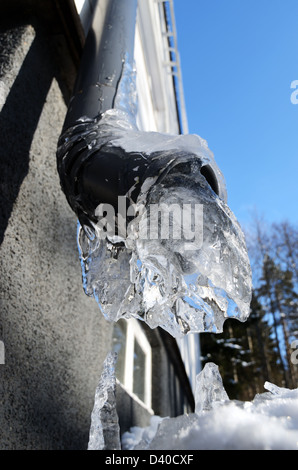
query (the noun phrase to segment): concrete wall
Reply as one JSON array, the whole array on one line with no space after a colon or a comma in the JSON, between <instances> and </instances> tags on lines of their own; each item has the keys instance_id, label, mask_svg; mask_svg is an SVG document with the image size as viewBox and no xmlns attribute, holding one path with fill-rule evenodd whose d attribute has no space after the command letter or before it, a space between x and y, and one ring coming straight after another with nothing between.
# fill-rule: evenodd
<instances>
[{"instance_id":1,"label":"concrete wall","mask_svg":"<svg viewBox=\"0 0 298 470\"><path fill-rule=\"evenodd\" d=\"M56 169L56 147L66 110L63 94L67 94L67 79L70 84L75 76L62 80L56 61L57 55L62 54L62 40L55 30L55 37L34 19L30 22L30 16L24 25L4 24L4 16L0 13L1 22L0 41L1 74L0 79L0 185L1 190L0 207L1 212L0 225L1 244L0 249L0 291L1 295L0 338L5 349L5 364L0 365L0 449L87 449L90 421L95 389L101 372L102 363L110 347L112 328L101 316L96 302L85 295L82 288L81 271L76 243L76 219L61 190ZM68 69L74 74L74 65Z\"/></svg>"}]
</instances>

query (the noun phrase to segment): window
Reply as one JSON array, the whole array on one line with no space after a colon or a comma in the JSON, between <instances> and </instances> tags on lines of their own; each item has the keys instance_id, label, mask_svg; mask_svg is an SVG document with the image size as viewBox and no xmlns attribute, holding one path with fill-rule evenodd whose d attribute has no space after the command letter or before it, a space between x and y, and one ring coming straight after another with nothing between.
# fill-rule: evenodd
<instances>
[{"instance_id":1,"label":"window","mask_svg":"<svg viewBox=\"0 0 298 470\"><path fill-rule=\"evenodd\" d=\"M151 408L151 391L152 369L152 353L150 344L143 330L137 320L131 319L129 320L120 320L115 324L113 337L114 351L118 353L118 358L116 366L116 377L128 392L138 397L147 407Z\"/></svg>"}]
</instances>

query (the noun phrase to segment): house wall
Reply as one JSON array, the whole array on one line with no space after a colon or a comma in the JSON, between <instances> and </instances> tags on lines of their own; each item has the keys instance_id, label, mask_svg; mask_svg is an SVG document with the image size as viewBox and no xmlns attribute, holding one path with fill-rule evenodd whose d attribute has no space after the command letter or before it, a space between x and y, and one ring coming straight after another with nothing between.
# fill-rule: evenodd
<instances>
[{"instance_id":1,"label":"house wall","mask_svg":"<svg viewBox=\"0 0 298 470\"><path fill-rule=\"evenodd\" d=\"M83 449L87 447L94 393L101 370L101 366L109 348L112 328L99 314L97 304L83 293L76 241L76 218L69 207L61 190L56 165L56 148L66 112L65 98L76 73L75 63L70 63L64 79L59 71L58 54L63 58L65 45L64 35L57 28L53 32L39 15L38 9L19 4L20 19L16 17L17 8L12 14L4 11L4 5L1 1L0 12L1 77L0 150L1 213L0 280L1 286L0 337L5 349L5 364L0 365L0 449ZM64 59L69 63L69 54Z\"/></svg>"},{"instance_id":2,"label":"house wall","mask_svg":"<svg viewBox=\"0 0 298 470\"><path fill-rule=\"evenodd\" d=\"M56 165L56 149L77 71L84 34L73 15L72 2L47 0L2 0L0 4L0 277L0 344L5 354L0 357L0 450L32 450L87 449L91 413L94 401L94 392L100 376L103 362L112 345L113 325L104 320L94 299L87 297L83 291L76 239L76 217L68 205L60 186ZM171 383L169 376L177 373L170 353L158 332L148 333L153 350L153 363L158 364L154 371L152 405L155 414L175 415L175 400L169 400ZM117 397L124 430L131 425L147 425L151 414L124 390L120 390ZM152 111L152 126L156 126L163 111ZM179 363L181 385L185 379L181 359L176 351L175 356ZM70 5L69 24L65 23L65 12L60 10ZM163 130L171 130L168 123Z\"/></svg>"}]
</instances>

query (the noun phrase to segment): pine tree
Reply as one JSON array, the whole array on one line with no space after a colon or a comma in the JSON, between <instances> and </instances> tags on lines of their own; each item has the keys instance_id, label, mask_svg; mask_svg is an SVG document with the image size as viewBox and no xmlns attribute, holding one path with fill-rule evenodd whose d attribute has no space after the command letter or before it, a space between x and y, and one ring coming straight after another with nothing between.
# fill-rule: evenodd
<instances>
[{"instance_id":1,"label":"pine tree","mask_svg":"<svg viewBox=\"0 0 298 470\"><path fill-rule=\"evenodd\" d=\"M277 384L282 382L282 375L280 365L280 361L273 332L273 326L268 321L265 309L259 300L256 291L253 291L250 316L248 322L248 333L250 336L250 349L254 364L254 377L257 384L257 392L260 393L264 390L263 384L267 381Z\"/></svg>"},{"instance_id":2,"label":"pine tree","mask_svg":"<svg viewBox=\"0 0 298 470\"><path fill-rule=\"evenodd\" d=\"M277 352L278 352L279 361L283 375L284 385L287 387L296 387L296 376L295 369L291 362L290 333L289 334L290 319L296 317L297 307L297 295L294 289L292 278L292 273L288 270L283 270L280 265L276 264L270 256L266 255L263 262L263 272L257 292L258 298L263 304L268 316L271 316L273 327Z\"/></svg>"},{"instance_id":3,"label":"pine tree","mask_svg":"<svg viewBox=\"0 0 298 470\"><path fill-rule=\"evenodd\" d=\"M255 294L266 311L266 317L272 328L272 333L278 358L282 373L282 379L280 385L292 387L297 387L298 370L291 360L291 343L297 338L298 332L298 228L286 221L268 226L256 216L254 223L254 229L249 231L249 250L254 276Z\"/></svg>"}]
</instances>

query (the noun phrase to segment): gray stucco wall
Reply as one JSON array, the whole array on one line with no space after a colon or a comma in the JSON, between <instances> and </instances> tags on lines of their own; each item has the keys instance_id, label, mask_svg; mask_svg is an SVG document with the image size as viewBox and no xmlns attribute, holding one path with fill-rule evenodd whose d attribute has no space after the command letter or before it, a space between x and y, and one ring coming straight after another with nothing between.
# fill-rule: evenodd
<instances>
[{"instance_id":1,"label":"gray stucco wall","mask_svg":"<svg viewBox=\"0 0 298 470\"><path fill-rule=\"evenodd\" d=\"M0 449L87 449L90 421L95 389L101 372L102 363L110 347L112 326L103 319L94 300L87 297L82 290L81 271L76 243L76 219L61 190L56 169L56 147L66 111L66 107L51 56L49 37L29 25L0 31L0 39L2 46L0 86L0 180L1 188L0 209L1 213L0 224L1 243L0 250L0 291L1 299L0 322L0 338L5 348L5 364L0 365Z\"/></svg>"}]
</instances>

